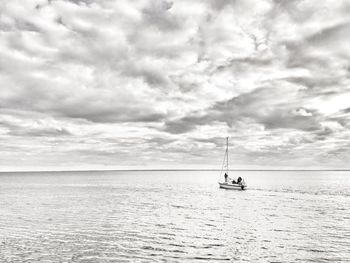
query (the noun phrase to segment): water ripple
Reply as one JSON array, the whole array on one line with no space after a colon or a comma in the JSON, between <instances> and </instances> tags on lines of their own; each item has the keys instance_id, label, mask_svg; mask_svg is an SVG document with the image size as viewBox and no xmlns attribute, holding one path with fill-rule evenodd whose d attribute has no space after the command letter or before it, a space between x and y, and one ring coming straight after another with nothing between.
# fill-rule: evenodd
<instances>
[{"instance_id":1,"label":"water ripple","mask_svg":"<svg viewBox=\"0 0 350 263\"><path fill-rule=\"evenodd\" d=\"M343 189L335 181L331 185L337 185L336 192L315 180L301 185L277 185L258 187L253 186L246 192L221 191L212 180L204 181L202 173L197 174L184 172L172 174L158 174L153 172L148 174L127 173L123 174L67 174L56 177L31 175L10 177L0 176L0 262L85 262L217 262L221 261L258 262L350 262L350 221L349 192L350 184L349 177L341 177ZM254 177L251 182L258 181L261 177Z\"/></svg>"}]
</instances>

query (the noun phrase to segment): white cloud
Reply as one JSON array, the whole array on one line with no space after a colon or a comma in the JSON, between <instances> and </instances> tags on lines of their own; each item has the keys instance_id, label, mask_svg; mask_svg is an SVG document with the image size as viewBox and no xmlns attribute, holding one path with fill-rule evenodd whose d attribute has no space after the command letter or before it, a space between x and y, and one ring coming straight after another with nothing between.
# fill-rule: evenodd
<instances>
[{"instance_id":1,"label":"white cloud","mask_svg":"<svg viewBox=\"0 0 350 263\"><path fill-rule=\"evenodd\" d=\"M1 152L5 157L1 164L7 167L14 166L20 158L23 167L38 166L65 167L91 165L107 167L137 165L131 155L137 154L142 167L203 165L215 166L222 144L221 138L230 135L238 164L242 166L271 164L278 166L288 165L288 159L293 157L296 166L318 166L328 160L327 166L346 166L348 162L346 154L349 148L346 140L350 126L349 105L349 50L350 22L348 15L350 4L343 1L249 1L168 1L164 0L138 1L13 0L0 3L0 140L3 144Z\"/></svg>"}]
</instances>

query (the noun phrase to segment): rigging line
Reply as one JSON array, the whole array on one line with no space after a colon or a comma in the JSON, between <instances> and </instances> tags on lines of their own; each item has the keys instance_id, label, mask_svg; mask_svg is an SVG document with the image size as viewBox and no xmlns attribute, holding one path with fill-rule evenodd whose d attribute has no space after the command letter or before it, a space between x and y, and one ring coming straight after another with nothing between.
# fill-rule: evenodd
<instances>
[{"instance_id":1,"label":"rigging line","mask_svg":"<svg viewBox=\"0 0 350 263\"><path fill-rule=\"evenodd\" d=\"M229 163L229 156L228 141L228 136L226 139L226 170L228 175L229 166L228 161Z\"/></svg>"},{"instance_id":2,"label":"rigging line","mask_svg":"<svg viewBox=\"0 0 350 263\"><path fill-rule=\"evenodd\" d=\"M219 180L217 181L221 182L220 181L224 167L226 159L227 153L227 148L224 155L224 157L221 170L219 176Z\"/></svg>"}]
</instances>

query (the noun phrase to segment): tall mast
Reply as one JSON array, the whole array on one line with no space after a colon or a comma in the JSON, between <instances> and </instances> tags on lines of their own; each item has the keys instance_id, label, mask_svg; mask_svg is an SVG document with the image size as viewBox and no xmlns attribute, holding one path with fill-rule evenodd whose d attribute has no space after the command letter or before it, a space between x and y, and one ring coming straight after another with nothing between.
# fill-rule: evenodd
<instances>
[{"instance_id":1,"label":"tall mast","mask_svg":"<svg viewBox=\"0 0 350 263\"><path fill-rule=\"evenodd\" d=\"M227 141L226 146L226 161L227 175L228 173L229 168L228 165L228 160L229 156L228 149L228 138L227 136L227 140L226 143Z\"/></svg>"}]
</instances>

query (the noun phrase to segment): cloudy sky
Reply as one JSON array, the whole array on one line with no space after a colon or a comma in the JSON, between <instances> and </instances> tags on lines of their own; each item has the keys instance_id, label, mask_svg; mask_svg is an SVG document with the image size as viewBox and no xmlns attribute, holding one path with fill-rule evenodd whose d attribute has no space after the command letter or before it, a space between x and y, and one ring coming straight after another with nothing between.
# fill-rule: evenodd
<instances>
[{"instance_id":1,"label":"cloudy sky","mask_svg":"<svg viewBox=\"0 0 350 263\"><path fill-rule=\"evenodd\" d=\"M350 168L350 15L350 1L282 0L201 0L132 0L13 0L0 2L0 170L55 169L173 168L220 168L224 152L225 137L230 136L230 160L232 168L334 168L339 169Z\"/></svg>"}]
</instances>

